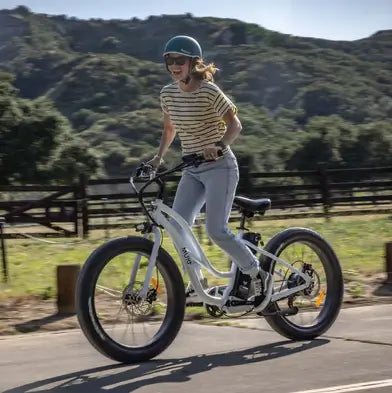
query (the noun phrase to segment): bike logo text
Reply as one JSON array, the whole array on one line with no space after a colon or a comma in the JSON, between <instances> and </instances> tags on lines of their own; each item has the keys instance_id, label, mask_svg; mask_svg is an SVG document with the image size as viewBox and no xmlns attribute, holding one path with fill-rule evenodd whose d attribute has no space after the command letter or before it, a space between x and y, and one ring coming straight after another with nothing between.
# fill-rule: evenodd
<instances>
[{"instance_id":1,"label":"bike logo text","mask_svg":"<svg viewBox=\"0 0 392 393\"><path fill-rule=\"evenodd\" d=\"M183 248L182 249L183 255L185 260L187 264L191 265L192 264L192 260L190 254L190 253L185 247Z\"/></svg>"}]
</instances>

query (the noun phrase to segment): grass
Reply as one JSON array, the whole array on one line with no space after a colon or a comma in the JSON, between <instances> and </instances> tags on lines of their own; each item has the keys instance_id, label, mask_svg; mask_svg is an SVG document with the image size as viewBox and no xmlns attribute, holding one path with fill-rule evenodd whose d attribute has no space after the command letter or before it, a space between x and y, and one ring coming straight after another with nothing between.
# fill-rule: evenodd
<instances>
[{"instance_id":1,"label":"grass","mask_svg":"<svg viewBox=\"0 0 392 393\"><path fill-rule=\"evenodd\" d=\"M362 275L367 276L385 272L385 243L392 240L392 217L384 215L337 217L327 221L323 219L302 219L255 222L250 227L252 231L261 231L265 242L277 232L291 226L307 227L317 231L325 237L334 248L341 262L346 277L356 278ZM0 299L4 298L24 296L37 296L43 299L53 298L56 293L56 266L67 264L77 264L82 265L90 253L97 247L105 241L103 231L94 231L87 241L70 245L52 244L41 243L30 239L20 240L7 240L6 244L9 269L9 283L0 283ZM202 243L208 257L218 269L225 270L228 266L228 258L222 251L209 245L205 237ZM110 238L136 234L133 230L110 230ZM162 245L171 255L175 256L174 247L166 236ZM212 285L219 282L207 275ZM64 240L71 243L75 240ZM353 291L359 291L358 287Z\"/></svg>"}]
</instances>

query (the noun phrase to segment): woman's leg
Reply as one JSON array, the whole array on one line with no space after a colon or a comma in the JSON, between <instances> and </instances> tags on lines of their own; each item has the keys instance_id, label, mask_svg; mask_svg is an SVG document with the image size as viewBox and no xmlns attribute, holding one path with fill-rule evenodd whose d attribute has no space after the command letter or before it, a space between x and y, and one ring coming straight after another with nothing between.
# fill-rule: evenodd
<instances>
[{"instance_id":1,"label":"woman's leg","mask_svg":"<svg viewBox=\"0 0 392 393\"><path fill-rule=\"evenodd\" d=\"M188 224L189 226L193 225L196 216L200 211L205 202L205 187L199 180L188 171L184 171L178 186L173 204L173 210L177 212ZM198 277L201 282L204 282L201 266L196 272ZM188 295L195 293L192 287L189 283L186 291ZM196 299L193 295L190 299L187 298L187 302L196 302L200 299ZM180 232L181 228L177 227Z\"/></svg>"},{"instance_id":2,"label":"woman's leg","mask_svg":"<svg viewBox=\"0 0 392 393\"><path fill-rule=\"evenodd\" d=\"M205 187L197 178L187 171L184 172L178 186L173 204L173 210L177 212L188 224L188 225L192 226L194 222L196 216L199 212L205 202Z\"/></svg>"},{"instance_id":3,"label":"woman's leg","mask_svg":"<svg viewBox=\"0 0 392 393\"><path fill-rule=\"evenodd\" d=\"M234 161L229 156L227 165L221 164L217 165L216 169L207 171L202 174L202 179L205 186L206 206L206 221L207 231L211 239L222 249L228 254L242 271L253 276L258 273L258 261L246 245L231 232L228 227L228 221L238 181L238 170Z\"/></svg>"}]
</instances>

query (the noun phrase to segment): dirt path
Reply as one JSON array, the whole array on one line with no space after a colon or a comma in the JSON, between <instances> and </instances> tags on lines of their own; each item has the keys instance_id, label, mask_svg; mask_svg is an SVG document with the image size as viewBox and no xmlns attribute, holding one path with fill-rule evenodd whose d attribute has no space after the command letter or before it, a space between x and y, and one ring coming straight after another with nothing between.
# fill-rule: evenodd
<instances>
[{"instance_id":1,"label":"dirt path","mask_svg":"<svg viewBox=\"0 0 392 393\"><path fill-rule=\"evenodd\" d=\"M32 332L54 331L75 328L79 326L75 315L67 315L57 314L56 299L42 300L36 297L27 297L12 299L0 300L0 335L20 334ZM345 283L345 288L344 307L348 307L384 303L392 303L392 284L388 285L384 284L385 280L385 276L380 274L376 276L362 278L361 281L357 280L350 280ZM187 309L187 319L197 319L204 318L202 308ZM226 317L225 322L230 321Z\"/></svg>"}]
</instances>

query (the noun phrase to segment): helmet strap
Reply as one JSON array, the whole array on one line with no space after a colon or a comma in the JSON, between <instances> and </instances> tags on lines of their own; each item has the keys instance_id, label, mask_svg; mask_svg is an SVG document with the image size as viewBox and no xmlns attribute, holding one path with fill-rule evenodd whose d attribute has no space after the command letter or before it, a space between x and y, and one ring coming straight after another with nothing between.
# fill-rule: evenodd
<instances>
[{"instance_id":1,"label":"helmet strap","mask_svg":"<svg viewBox=\"0 0 392 393\"><path fill-rule=\"evenodd\" d=\"M184 83L184 84L188 84L190 82L191 78L189 75L183 80L180 81Z\"/></svg>"},{"instance_id":2,"label":"helmet strap","mask_svg":"<svg viewBox=\"0 0 392 393\"><path fill-rule=\"evenodd\" d=\"M191 61L189 63L188 76L183 80L182 81L183 83L187 85L190 82L191 78L190 73L191 75L191 70L193 69L194 63L194 58L191 58Z\"/></svg>"}]
</instances>

